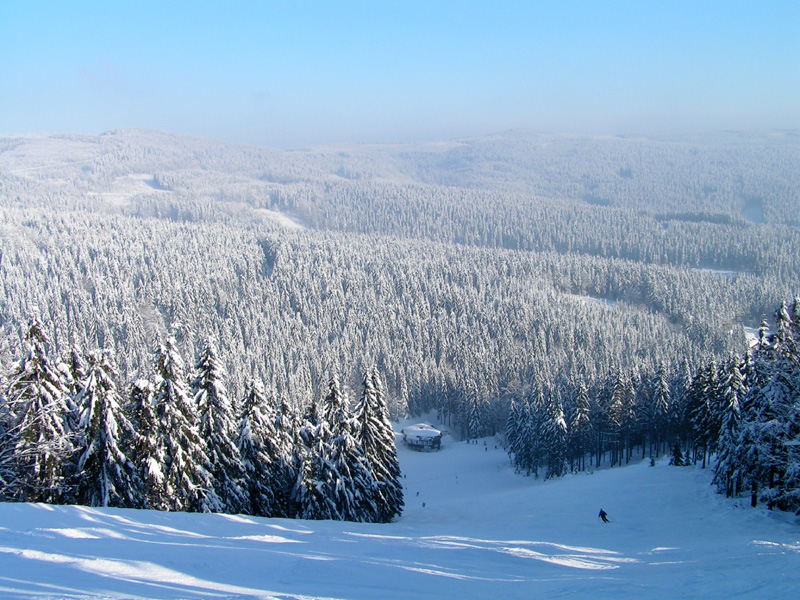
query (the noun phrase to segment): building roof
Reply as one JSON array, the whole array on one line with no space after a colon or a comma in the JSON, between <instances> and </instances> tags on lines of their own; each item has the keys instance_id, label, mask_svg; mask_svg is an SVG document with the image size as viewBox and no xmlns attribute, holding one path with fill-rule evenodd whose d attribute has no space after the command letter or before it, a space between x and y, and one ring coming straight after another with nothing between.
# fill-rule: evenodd
<instances>
[{"instance_id":1,"label":"building roof","mask_svg":"<svg viewBox=\"0 0 800 600\"><path fill-rule=\"evenodd\" d=\"M438 437L442 435L442 432L434 428L430 424L424 423L419 423L419 424L408 426L402 429L401 431L406 438L414 438L421 439Z\"/></svg>"}]
</instances>

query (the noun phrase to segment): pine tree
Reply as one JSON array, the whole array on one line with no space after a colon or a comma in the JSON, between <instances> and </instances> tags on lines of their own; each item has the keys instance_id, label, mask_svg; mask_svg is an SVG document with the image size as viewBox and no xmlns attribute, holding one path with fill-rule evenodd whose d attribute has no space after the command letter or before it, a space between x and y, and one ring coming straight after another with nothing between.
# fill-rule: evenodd
<instances>
[{"instance_id":1,"label":"pine tree","mask_svg":"<svg viewBox=\"0 0 800 600\"><path fill-rule=\"evenodd\" d=\"M141 484L133 464L125 454L121 441L125 435L132 435L131 426L123 412L115 381L116 375L106 353L97 352L90 355L88 365L77 401L80 408L80 420L78 425L81 441L80 454L78 463L79 481L77 488L77 501L88 506L107 506L137 508L142 505Z\"/></svg>"},{"instance_id":2,"label":"pine tree","mask_svg":"<svg viewBox=\"0 0 800 600\"><path fill-rule=\"evenodd\" d=\"M677 466L683 466L686 464L681 448L680 440L676 438L673 444L672 448L672 452L670 461L670 465Z\"/></svg>"},{"instance_id":3,"label":"pine tree","mask_svg":"<svg viewBox=\"0 0 800 600\"><path fill-rule=\"evenodd\" d=\"M301 463L298 477L293 490L292 496L297 509L297 517L310 520L338 520L338 515L333 499L329 493L326 478L325 450L323 446L321 437L312 437L312 447L305 448L301 455Z\"/></svg>"},{"instance_id":4,"label":"pine tree","mask_svg":"<svg viewBox=\"0 0 800 600\"><path fill-rule=\"evenodd\" d=\"M214 344L210 340L205 343L195 367L197 373L192 385L192 392L199 415L199 433L204 443L208 460L206 467L212 478L214 495L220 500L222 512L239 513L249 502L245 489L245 473L239 450L234 441L235 426L232 408L224 384L224 374L218 358Z\"/></svg>"},{"instance_id":5,"label":"pine tree","mask_svg":"<svg viewBox=\"0 0 800 600\"><path fill-rule=\"evenodd\" d=\"M660 453L659 446L661 444L665 445L669 438L670 426L670 409L671 411L670 388L666 369L662 363L659 367L653 380L651 397L652 405L652 419L653 435L656 447L656 455Z\"/></svg>"},{"instance_id":6,"label":"pine tree","mask_svg":"<svg viewBox=\"0 0 800 600\"><path fill-rule=\"evenodd\" d=\"M743 477L751 489L753 506L757 499L767 502L770 507L775 505L780 494L783 481L782 474L786 467L784 445L787 421L785 416L794 402L792 396L791 385L782 370L767 367L757 383L748 392L745 399L746 413L739 442L740 448L740 461Z\"/></svg>"},{"instance_id":7,"label":"pine tree","mask_svg":"<svg viewBox=\"0 0 800 600\"><path fill-rule=\"evenodd\" d=\"M175 348L176 342L171 336L160 348L156 358L155 412L157 429L156 436L157 456L162 457L163 494L154 508L165 510L213 512L222 512L223 506L213 489L213 481L205 466L209 463L203 438L198 434L195 404L191 398L186 383L184 362Z\"/></svg>"},{"instance_id":8,"label":"pine tree","mask_svg":"<svg viewBox=\"0 0 800 600\"><path fill-rule=\"evenodd\" d=\"M87 373L86 358L77 345L73 344L68 352L58 364L56 368L60 374L66 391L65 400L67 409L66 428L71 434L72 450L69 456L64 458L63 469L62 502L69 504L78 502L78 487L82 484L79 467L80 457L85 446L84 433L81 429L79 422L81 418L81 396L85 388Z\"/></svg>"},{"instance_id":9,"label":"pine tree","mask_svg":"<svg viewBox=\"0 0 800 600\"><path fill-rule=\"evenodd\" d=\"M65 384L67 392L66 399L69 418L68 423L70 430L75 431L78 427L78 421L80 418L80 408L78 399L82 392L85 385L87 373L86 361L83 354L78 346L73 344L65 360L59 364L58 369L62 374L62 378Z\"/></svg>"},{"instance_id":10,"label":"pine tree","mask_svg":"<svg viewBox=\"0 0 800 600\"><path fill-rule=\"evenodd\" d=\"M17 444L13 420L4 395L0 395L0 502L13 500L20 491L22 484L19 478L14 451Z\"/></svg>"},{"instance_id":11,"label":"pine tree","mask_svg":"<svg viewBox=\"0 0 800 600\"><path fill-rule=\"evenodd\" d=\"M237 437L237 445L246 474L246 482L248 494L248 501L245 506L245 511L251 515L269 517L279 512L276 508L275 491L279 484L279 480L276 476L276 466L279 453L275 444L274 417L270 403L268 403L263 386L260 382L252 380L247 383L247 391L243 406Z\"/></svg>"},{"instance_id":12,"label":"pine tree","mask_svg":"<svg viewBox=\"0 0 800 600\"><path fill-rule=\"evenodd\" d=\"M670 382L670 405L668 430L675 435L679 442L687 443L691 436L691 425L689 404L689 389L692 379L692 371L688 361L684 360L671 375Z\"/></svg>"},{"instance_id":13,"label":"pine tree","mask_svg":"<svg viewBox=\"0 0 800 600\"><path fill-rule=\"evenodd\" d=\"M629 422L628 418L629 412L629 406L634 401L631 392L630 379L624 372L617 370L612 377L612 386L608 404L606 408L607 426L607 435L612 452L611 466L621 464L626 441Z\"/></svg>"},{"instance_id":14,"label":"pine tree","mask_svg":"<svg viewBox=\"0 0 800 600\"><path fill-rule=\"evenodd\" d=\"M159 429L156 419L154 399L155 395L154 385L148 380L143 378L135 381L131 386L126 412L131 424L130 436L123 437L128 456L137 467L137 474L142 487L142 504L147 508L166 509L166 496L164 474L162 469L165 459L159 443Z\"/></svg>"},{"instance_id":15,"label":"pine tree","mask_svg":"<svg viewBox=\"0 0 800 600\"><path fill-rule=\"evenodd\" d=\"M321 422L321 418L319 412L319 407L316 400L312 399L307 406L302 416L302 423L297 432L299 434L298 445L302 445L309 449L313 447L315 443L319 426Z\"/></svg>"},{"instance_id":16,"label":"pine tree","mask_svg":"<svg viewBox=\"0 0 800 600\"><path fill-rule=\"evenodd\" d=\"M776 334L767 336L767 323L762 324L758 343L753 352L747 373L747 390L741 402L741 421L735 455L737 468L732 477L742 482L742 487L750 490L752 507L760 500L766 501L769 508L776 507L787 510L800 510L800 451L798 447L800 428L797 417L800 412L800 357L797 352L800 338L800 320L797 313L798 303L797 299L790 312L784 303L776 313Z\"/></svg>"},{"instance_id":17,"label":"pine tree","mask_svg":"<svg viewBox=\"0 0 800 600\"><path fill-rule=\"evenodd\" d=\"M22 357L14 366L9 376L6 394L13 421L16 442L15 453L18 464L18 472L25 485L19 492L26 501L57 503L63 501L65 493L65 465L72 453L71 433L68 428L69 412L66 400L67 390L61 375L52 364L46 352L47 339L41 322L35 315L30 321Z\"/></svg>"},{"instance_id":18,"label":"pine tree","mask_svg":"<svg viewBox=\"0 0 800 600\"><path fill-rule=\"evenodd\" d=\"M399 464L397 458L394 432L388 420L383 388L377 370L374 368L363 375L363 392L355 411L355 419L358 425L356 438L363 451L371 472L377 484L376 501L379 522L389 522L396 516L400 515L404 506Z\"/></svg>"},{"instance_id":19,"label":"pine tree","mask_svg":"<svg viewBox=\"0 0 800 600\"><path fill-rule=\"evenodd\" d=\"M379 514L375 499L377 484L371 472L367 461L353 434L357 424L347 412L347 399L342 391L337 377L333 376L329 382L329 390L323 402L325 430L331 437L326 443L327 459L330 466L329 472L331 477L327 483L328 492L333 500L339 518L349 521L372 522L377 521Z\"/></svg>"},{"instance_id":20,"label":"pine tree","mask_svg":"<svg viewBox=\"0 0 800 600\"><path fill-rule=\"evenodd\" d=\"M506 423L505 430L506 449L513 462L514 449L517 447L517 443L520 436L522 417L518 405L512 397L510 402L509 411Z\"/></svg>"},{"instance_id":21,"label":"pine tree","mask_svg":"<svg viewBox=\"0 0 800 600\"><path fill-rule=\"evenodd\" d=\"M466 417L467 425L467 439L474 439L482 436L483 430L482 422L483 422L481 406L478 396L478 391L476 385L472 382L468 383L467 402L467 413Z\"/></svg>"},{"instance_id":22,"label":"pine tree","mask_svg":"<svg viewBox=\"0 0 800 600\"><path fill-rule=\"evenodd\" d=\"M722 424L722 419L726 406L724 383L724 378L720 376L720 369L717 365L716 360L712 358L709 362L707 369L708 374L704 393L708 409L705 426L706 430L703 435L709 454L715 454Z\"/></svg>"},{"instance_id":23,"label":"pine tree","mask_svg":"<svg viewBox=\"0 0 800 600\"><path fill-rule=\"evenodd\" d=\"M622 408L622 423L621 427L622 439L621 451L624 451L626 465L630 461L637 436L639 432L638 426L641 420L637 412L638 407L636 403L637 397L637 392L635 382L639 382L639 376L634 372L623 375L624 392ZM619 457L621 463L622 456Z\"/></svg>"},{"instance_id":24,"label":"pine tree","mask_svg":"<svg viewBox=\"0 0 800 600\"><path fill-rule=\"evenodd\" d=\"M543 443L547 457L547 468L545 479L560 477L565 473L567 468L566 457L567 427L561 402L555 394L551 393L547 401L541 432Z\"/></svg>"},{"instance_id":25,"label":"pine tree","mask_svg":"<svg viewBox=\"0 0 800 600\"><path fill-rule=\"evenodd\" d=\"M690 420L694 450L694 457L686 457L687 462L697 463L698 458L702 457L704 467L706 462L710 431L710 408L708 391L712 380L709 370L709 365L705 364L698 369L686 392L686 410Z\"/></svg>"},{"instance_id":26,"label":"pine tree","mask_svg":"<svg viewBox=\"0 0 800 600\"><path fill-rule=\"evenodd\" d=\"M292 501L293 488L296 482L302 464L300 451L302 446L300 442L299 428L295 414L285 397L281 397L277 402L274 420L274 441L276 453L273 461L275 508L273 516L291 518L296 515L295 507Z\"/></svg>"},{"instance_id":27,"label":"pine tree","mask_svg":"<svg viewBox=\"0 0 800 600\"><path fill-rule=\"evenodd\" d=\"M543 447L541 434L541 420L540 416L541 404L540 391L536 388L528 401L524 403L519 410L520 424L514 445L511 447L514 457L514 465L518 472L523 471L529 476L533 474L537 478L543 455Z\"/></svg>"},{"instance_id":28,"label":"pine tree","mask_svg":"<svg viewBox=\"0 0 800 600\"><path fill-rule=\"evenodd\" d=\"M585 455L590 449L590 440L592 423L591 419L588 392L585 383L580 382L575 392L574 405L574 410L570 424L568 428L570 442L569 443L574 462L574 468L578 470L585 470Z\"/></svg>"},{"instance_id":29,"label":"pine tree","mask_svg":"<svg viewBox=\"0 0 800 600\"><path fill-rule=\"evenodd\" d=\"M797 445L800 440L800 426L797 416L800 412L800 390L798 384L796 370L790 370L783 360L779 360L769 367L764 385L753 389L753 395L750 401L759 410L749 423L752 433L752 440L759 452L758 461L754 466L753 475L759 479L761 491L760 499L767 502L770 508L777 506L786 509L794 510L800 506L798 480L796 476L798 456Z\"/></svg>"},{"instance_id":30,"label":"pine tree","mask_svg":"<svg viewBox=\"0 0 800 600\"><path fill-rule=\"evenodd\" d=\"M740 371L738 357L732 356L724 367L724 375L721 387L722 411L720 432L717 444L717 462L715 466L715 472L714 481L719 491L725 491L727 497L731 497L738 493L738 483L734 476L737 466L737 444L740 434L741 421L740 406L740 399L745 392L743 377Z\"/></svg>"}]
</instances>

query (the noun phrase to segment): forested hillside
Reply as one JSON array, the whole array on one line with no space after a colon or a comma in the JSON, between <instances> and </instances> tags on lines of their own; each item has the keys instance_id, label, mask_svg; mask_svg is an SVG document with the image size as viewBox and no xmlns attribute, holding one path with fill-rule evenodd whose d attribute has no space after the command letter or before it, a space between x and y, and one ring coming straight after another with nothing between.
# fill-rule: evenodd
<instances>
[{"instance_id":1,"label":"forested hillside","mask_svg":"<svg viewBox=\"0 0 800 600\"><path fill-rule=\"evenodd\" d=\"M615 462L648 444L662 452L676 435L693 447L680 416L659 429L652 419L651 381L667 381L666 404L676 409L692 379L712 358L720 364L749 349L744 327L754 328L800 290L800 138L793 134L732 134L668 139L571 137L518 132L426 145L347 146L285 151L223 144L159 132L124 130L93 136L10 137L0 139L0 312L4 373L24 354L31 316L39 319L50 343L46 351L55 363L98 349L111 350L121 391L151 374L159 345L171 337L182 359L192 364L210 339L225 370L234 409L242 408L251 379L263 381L269 397L284 398L299 412L327 393L329 377L340 372L344 389L358 389L364 373L376 366L386 384L386 404L391 417L434 410L466 436L506 433L508 416L523 406L537 432L548 409L557 424L559 409L572 424L582 388L596 407L616 384L644 401L628 403L612 437L596 438L590 450ZM538 472L538 464L575 464L576 455L543 460L535 451L521 469Z\"/></svg>"}]
</instances>

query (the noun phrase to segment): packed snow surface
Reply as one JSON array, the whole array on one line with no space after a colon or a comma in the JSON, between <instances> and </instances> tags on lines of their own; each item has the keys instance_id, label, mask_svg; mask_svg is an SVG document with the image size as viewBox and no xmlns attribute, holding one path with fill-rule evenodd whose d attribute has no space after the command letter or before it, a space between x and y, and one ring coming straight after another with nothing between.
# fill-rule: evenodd
<instances>
[{"instance_id":1,"label":"packed snow surface","mask_svg":"<svg viewBox=\"0 0 800 600\"><path fill-rule=\"evenodd\" d=\"M406 493L406 510L397 522L385 525L264 519L242 516L188 514L23 504L0 504L0 598L261 598L410 599L521 598L791 598L800 590L800 524L794 516L748 508L745 501L726 500L711 491L708 469L670 467L664 459L651 468L647 462L544 482L514 474L506 455L492 438L468 444L446 436L440 453L420 453L398 446ZM604 525L597 516L603 507L612 521Z\"/></svg>"}]
</instances>

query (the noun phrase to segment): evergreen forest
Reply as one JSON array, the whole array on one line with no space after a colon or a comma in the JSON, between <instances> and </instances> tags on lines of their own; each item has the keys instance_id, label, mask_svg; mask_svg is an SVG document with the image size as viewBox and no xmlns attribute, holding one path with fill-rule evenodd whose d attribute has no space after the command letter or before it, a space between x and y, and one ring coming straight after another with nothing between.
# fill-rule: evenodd
<instances>
[{"instance_id":1,"label":"evergreen forest","mask_svg":"<svg viewBox=\"0 0 800 600\"><path fill-rule=\"evenodd\" d=\"M675 466L690 462L713 468L719 492L785 510L800 511L800 220L800 140L794 132L734 133L666 138L561 136L518 131L433 144L351 145L284 151L220 143L161 132L122 129L97 136L60 135L0 137L0 498L14 500L378 522L389 522L403 511L402 488L390 420L431 413L468 439L497 435L521 475L549 477L669 454Z\"/></svg>"}]
</instances>

